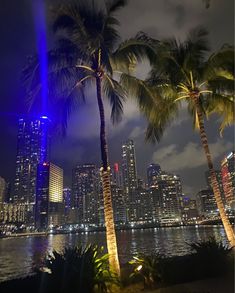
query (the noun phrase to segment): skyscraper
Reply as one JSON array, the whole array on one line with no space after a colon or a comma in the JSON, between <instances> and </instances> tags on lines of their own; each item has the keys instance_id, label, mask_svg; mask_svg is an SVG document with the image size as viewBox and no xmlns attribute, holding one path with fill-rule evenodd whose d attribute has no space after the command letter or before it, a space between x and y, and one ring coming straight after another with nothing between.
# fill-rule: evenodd
<instances>
[{"instance_id":1,"label":"skyscraper","mask_svg":"<svg viewBox=\"0 0 235 293\"><path fill-rule=\"evenodd\" d=\"M120 187L115 184L111 184L112 200L113 210L114 220L115 224L120 225L122 225L126 223L126 207L124 199L123 191Z\"/></svg>"},{"instance_id":2,"label":"skyscraper","mask_svg":"<svg viewBox=\"0 0 235 293\"><path fill-rule=\"evenodd\" d=\"M116 163L118 162L114 163L113 167L111 167L111 183L114 184L119 187L122 187L122 176L120 168L118 163Z\"/></svg>"},{"instance_id":3,"label":"skyscraper","mask_svg":"<svg viewBox=\"0 0 235 293\"><path fill-rule=\"evenodd\" d=\"M152 196L150 192L145 188L145 185L142 180L138 179L138 186L136 190L136 208L135 206L136 214L136 222L141 224L145 223L149 223L152 222L153 218L153 207Z\"/></svg>"},{"instance_id":4,"label":"skyscraper","mask_svg":"<svg viewBox=\"0 0 235 293\"><path fill-rule=\"evenodd\" d=\"M209 188L205 189L203 189L198 192L196 196L197 205L199 214L200 216L209 218L214 216L217 215L218 215L218 211L217 206L213 192L213 190Z\"/></svg>"},{"instance_id":5,"label":"skyscraper","mask_svg":"<svg viewBox=\"0 0 235 293\"><path fill-rule=\"evenodd\" d=\"M161 172L161 168L160 165L156 164L150 164L148 168L147 169L147 176L148 186L151 187L156 186L157 184L157 179Z\"/></svg>"},{"instance_id":6,"label":"skyscraper","mask_svg":"<svg viewBox=\"0 0 235 293\"><path fill-rule=\"evenodd\" d=\"M65 213L67 216L71 207L71 188L67 187L63 189L63 200L65 209Z\"/></svg>"},{"instance_id":7,"label":"skyscraper","mask_svg":"<svg viewBox=\"0 0 235 293\"><path fill-rule=\"evenodd\" d=\"M63 220L64 213L63 196L63 170L59 167L51 163L46 162L38 164L37 177L36 201L35 214L35 219L36 227L40 229L46 229L50 225L56 226L62 224Z\"/></svg>"},{"instance_id":8,"label":"skyscraper","mask_svg":"<svg viewBox=\"0 0 235 293\"><path fill-rule=\"evenodd\" d=\"M234 205L235 199L235 153L233 152L232 152L228 155L227 155L221 163L221 167L222 181L226 204L230 206Z\"/></svg>"},{"instance_id":9,"label":"skyscraper","mask_svg":"<svg viewBox=\"0 0 235 293\"><path fill-rule=\"evenodd\" d=\"M49 180L50 164L45 162L41 164L38 164L37 172L36 193L35 214L35 227L38 229L46 230L48 228L49 216Z\"/></svg>"},{"instance_id":10,"label":"skyscraper","mask_svg":"<svg viewBox=\"0 0 235 293\"><path fill-rule=\"evenodd\" d=\"M135 221L137 217L136 212L136 197L137 179L136 160L134 143L132 140L128 140L125 144L122 145L122 163L123 183L125 200L127 204L127 213L128 221L133 222L131 221Z\"/></svg>"},{"instance_id":11,"label":"skyscraper","mask_svg":"<svg viewBox=\"0 0 235 293\"><path fill-rule=\"evenodd\" d=\"M182 195L180 202L181 213L182 219L183 222L186 223L194 221L195 222L198 216L198 212L196 202L196 200L192 199L189 197Z\"/></svg>"},{"instance_id":12,"label":"skyscraper","mask_svg":"<svg viewBox=\"0 0 235 293\"><path fill-rule=\"evenodd\" d=\"M219 188L223 203L225 204L226 202L223 186L222 178L222 174L220 170L215 170L216 178L219 185ZM209 170L205 172L205 175L208 188L212 190L212 184L211 179L210 172Z\"/></svg>"},{"instance_id":13,"label":"skyscraper","mask_svg":"<svg viewBox=\"0 0 235 293\"><path fill-rule=\"evenodd\" d=\"M7 187L7 184L4 178L0 177L0 223L3 219L3 205L5 200L5 196Z\"/></svg>"},{"instance_id":14,"label":"skyscraper","mask_svg":"<svg viewBox=\"0 0 235 293\"><path fill-rule=\"evenodd\" d=\"M78 224L93 224L98 225L99 221L100 192L99 191L99 171L97 167L93 164L84 164L82 165L78 165L73 169L72 182L72 196L73 200L72 200L74 208L78 209Z\"/></svg>"},{"instance_id":15,"label":"skyscraper","mask_svg":"<svg viewBox=\"0 0 235 293\"><path fill-rule=\"evenodd\" d=\"M182 190L181 181L179 176L173 174L169 174L165 172L161 172L161 173L157 178L157 186L150 188L150 192L152 196L153 204L153 214L155 218L155 221L161 224L169 224L179 222L181 221L180 203L179 199L182 194Z\"/></svg>"},{"instance_id":16,"label":"skyscraper","mask_svg":"<svg viewBox=\"0 0 235 293\"><path fill-rule=\"evenodd\" d=\"M41 117L36 119L24 118L19 119L17 142L16 170L15 182L14 187L14 202L30 204L35 204L36 186L36 182L37 164L41 162L42 163L48 160L48 121L47 117Z\"/></svg>"}]
</instances>

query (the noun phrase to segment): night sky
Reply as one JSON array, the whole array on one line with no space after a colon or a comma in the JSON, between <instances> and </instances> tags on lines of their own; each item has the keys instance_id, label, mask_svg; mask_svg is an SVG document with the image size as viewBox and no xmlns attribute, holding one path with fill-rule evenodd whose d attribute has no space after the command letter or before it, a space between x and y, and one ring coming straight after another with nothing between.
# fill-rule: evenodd
<instances>
[{"instance_id":1,"label":"night sky","mask_svg":"<svg viewBox=\"0 0 235 293\"><path fill-rule=\"evenodd\" d=\"M109 121L110 108L106 104L107 129L108 135L110 162L121 161L121 144L130 137L135 141L138 176L145 179L147 165L153 162L159 163L164 170L178 174L182 177L183 192L193 196L198 190L206 185L204 175L206 169L205 158L201 148L198 133L193 132L192 121L186 110L182 109L178 118L166 131L161 143L153 145L144 143L144 134L146 126L145 120L139 113L134 101L130 99L124 106L124 114L121 123L117 126L113 127ZM1 71L0 88L0 175L9 181L14 182L15 169L17 122L19 116L27 111L24 105L24 91L20 82L20 74L28 55L36 53L36 43L33 14L31 4L35 0L1 0L0 19L0 67ZM210 42L212 50L218 49L225 43L233 44L234 25L233 20L234 7L233 0L212 0L210 8L206 9L202 0L130 0L127 6L118 13L118 18L121 22L120 33L123 39L131 37L141 30L158 39L173 36L183 40L188 30L198 25L204 25L210 32ZM69 185L71 180L71 170L75 163L100 163L99 142L99 115L94 92L90 90L86 104L80 106L79 110L73 113L70 119L66 138L54 137L51 152L51 161L63 168L65 172L65 183ZM219 134L217 117L211 117L206 125L211 149L216 167L218 167L223 157L233 149L233 127L225 129L222 139ZM138 68L138 76L145 77L148 72L148 64L141 64ZM48 1L45 6L48 12L57 1ZM49 44L53 43L50 32L48 31Z\"/></svg>"}]
</instances>

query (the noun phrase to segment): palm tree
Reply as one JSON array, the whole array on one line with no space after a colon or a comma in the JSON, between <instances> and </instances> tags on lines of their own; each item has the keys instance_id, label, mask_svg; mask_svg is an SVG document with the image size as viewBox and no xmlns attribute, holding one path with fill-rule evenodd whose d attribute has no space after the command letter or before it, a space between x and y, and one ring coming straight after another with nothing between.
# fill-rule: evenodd
<instances>
[{"instance_id":1,"label":"palm tree","mask_svg":"<svg viewBox=\"0 0 235 293\"><path fill-rule=\"evenodd\" d=\"M102 8L95 6L95 2L84 2L80 1L73 4L67 4L61 7L57 14L53 27L54 32L57 38L58 45L56 49L52 50L48 53L48 96L50 100L51 108L56 109L58 119L57 124L61 125L64 133L66 128L68 115L78 104L79 97L85 98L83 90L84 86L95 86L96 90L96 95L100 118L100 145L102 165L100 170L102 179L107 247L109 255L109 260L111 268L116 274L120 275L120 269L118 257L116 237L114 223L111 195L110 176L110 168L108 158L108 148L105 129L105 114L103 100L103 94L109 101L112 109L111 116L113 123L118 122L123 110L122 102L126 99L126 89L118 82L120 74L124 73L128 77L139 60L142 60L143 56L147 56L151 59L154 55L153 48L145 42L144 38L140 33L137 37L124 42L118 45L120 37L116 27L120 24L115 17L115 13L126 4L125 0L104 1ZM41 85L38 82L39 71L38 66L38 58L34 57L26 67L23 73L24 81L28 90L30 103L33 104L40 96Z\"/></svg>"},{"instance_id":2,"label":"palm tree","mask_svg":"<svg viewBox=\"0 0 235 293\"><path fill-rule=\"evenodd\" d=\"M142 100L141 108L147 117L149 122L146 134L146 139L154 141L159 141L163 133L165 128L177 114L181 101L184 100L188 105L188 110L192 114L195 128L199 130L201 142L206 156L208 166L210 173L213 191L218 208L227 237L231 245L234 246L235 242L234 232L227 216L223 205L210 150L204 123L204 115L208 115L212 113L216 113L222 116L221 132L225 126L234 123L234 49L230 46L224 46L218 51L206 58L206 54L209 50L207 42L207 31L202 28L196 28L190 32L188 36L184 42L179 42L174 39L169 39L164 41L159 45L157 61L151 72L148 82L152 87L155 92L155 100L148 100L146 103Z\"/></svg>"}]
</instances>

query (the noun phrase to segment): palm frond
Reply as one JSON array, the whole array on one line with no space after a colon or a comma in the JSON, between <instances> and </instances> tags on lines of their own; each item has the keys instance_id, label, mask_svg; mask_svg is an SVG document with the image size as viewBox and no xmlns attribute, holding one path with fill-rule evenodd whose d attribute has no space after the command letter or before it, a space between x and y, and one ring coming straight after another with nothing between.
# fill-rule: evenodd
<instances>
[{"instance_id":1,"label":"palm frond","mask_svg":"<svg viewBox=\"0 0 235 293\"><path fill-rule=\"evenodd\" d=\"M231 80L234 79L234 47L230 46L223 46L221 49L214 53L210 56L205 64L203 72L203 79L206 80L212 80L216 78L220 77Z\"/></svg>"},{"instance_id":2,"label":"palm frond","mask_svg":"<svg viewBox=\"0 0 235 293\"><path fill-rule=\"evenodd\" d=\"M114 124L120 121L123 111L123 103L126 99L126 92L120 84L115 80L111 77L106 74L103 81L103 91L110 103L112 109L111 112L111 117L112 121Z\"/></svg>"},{"instance_id":3,"label":"palm frond","mask_svg":"<svg viewBox=\"0 0 235 293\"><path fill-rule=\"evenodd\" d=\"M178 114L179 104L180 103L175 103L174 99L170 98L158 97L158 103L154 106L148 114L147 112L147 116L149 123L146 133L146 140L154 143L155 141L159 142L164 133L165 129L170 125Z\"/></svg>"},{"instance_id":4,"label":"palm frond","mask_svg":"<svg viewBox=\"0 0 235 293\"><path fill-rule=\"evenodd\" d=\"M117 69L117 70L121 67L122 69L124 64L126 69L131 69L131 67L135 66L137 62L141 62L147 59L152 63L156 61L157 55L157 50L158 41L152 39L145 34L141 32L137 34L135 38L132 38L123 42L119 46L113 53L111 57L112 58L112 62Z\"/></svg>"},{"instance_id":5,"label":"palm frond","mask_svg":"<svg viewBox=\"0 0 235 293\"><path fill-rule=\"evenodd\" d=\"M216 79L214 76L214 78L208 81L208 89L209 89L214 93L218 93L225 94L227 93L234 94L234 85L235 87L234 79L229 79L221 77L217 77Z\"/></svg>"},{"instance_id":6,"label":"palm frond","mask_svg":"<svg viewBox=\"0 0 235 293\"><path fill-rule=\"evenodd\" d=\"M128 0L106 0L105 3L107 14L111 15L112 14L116 12L120 9L127 5Z\"/></svg>"},{"instance_id":7,"label":"palm frond","mask_svg":"<svg viewBox=\"0 0 235 293\"><path fill-rule=\"evenodd\" d=\"M221 123L220 128L220 134L222 135L224 128L231 125L235 123L235 114L234 116L235 110L235 100L234 95L213 93L213 94L208 96L207 98L206 111L208 115L210 115L216 113L220 118Z\"/></svg>"},{"instance_id":8,"label":"palm frond","mask_svg":"<svg viewBox=\"0 0 235 293\"><path fill-rule=\"evenodd\" d=\"M127 92L128 96L135 99L137 102L141 111L145 113L145 114L150 111L155 103L157 102L156 99L156 95L157 97L156 91L153 91L152 87L151 87L144 81L128 74L123 73L120 78L120 83Z\"/></svg>"},{"instance_id":9,"label":"palm frond","mask_svg":"<svg viewBox=\"0 0 235 293\"><path fill-rule=\"evenodd\" d=\"M155 126L157 125L154 125L150 123L149 123L147 127L145 137L146 141L149 141L153 143L157 142L155 141L160 142L161 139L163 135L164 131L164 129L160 126L162 125L158 125L158 127Z\"/></svg>"}]
</instances>

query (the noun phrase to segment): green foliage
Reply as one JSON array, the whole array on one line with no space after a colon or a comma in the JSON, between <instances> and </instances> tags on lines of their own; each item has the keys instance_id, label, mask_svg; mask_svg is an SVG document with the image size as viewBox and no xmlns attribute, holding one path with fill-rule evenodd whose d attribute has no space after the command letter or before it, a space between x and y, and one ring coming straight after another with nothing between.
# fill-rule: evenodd
<instances>
[{"instance_id":1,"label":"green foliage","mask_svg":"<svg viewBox=\"0 0 235 293\"><path fill-rule=\"evenodd\" d=\"M112 284L117 284L117 277L109 271L108 254L103 254L103 249L100 249L96 246L89 245L84 249L80 246L72 248L66 248L61 254L55 251L46 257L44 267L44 279L46 281L48 293L51 292L79 292L90 293L95 292L99 293L104 292L108 292Z\"/></svg>"},{"instance_id":2,"label":"green foliage","mask_svg":"<svg viewBox=\"0 0 235 293\"><path fill-rule=\"evenodd\" d=\"M189 114L192 115L194 128L199 128L198 115L194 98L196 94L198 98L200 111L207 117L214 113L221 119L220 133L227 126L235 122L234 113L234 46L225 45L220 49L212 54L207 58L209 49L208 42L208 32L202 27L198 27L190 31L185 41L181 42L174 38L163 40L159 43L156 49L156 61L153 65L149 76L147 82L152 88L155 93L154 98L155 102L149 103L149 99L143 98L139 107L145 109L144 113L149 121L149 126L147 130L147 139L154 142L159 140L163 134L165 129L173 120L178 114L178 109L181 105L181 101L185 101L188 105ZM163 105L168 103L168 107Z\"/></svg>"},{"instance_id":3,"label":"green foliage","mask_svg":"<svg viewBox=\"0 0 235 293\"><path fill-rule=\"evenodd\" d=\"M228 255L231 251L231 248L227 247L229 246L224 245L222 241L218 241L214 238L216 237L210 237L208 240L196 242L189 244L193 253L197 253L195 254L200 255L203 257L212 257L219 256L223 257Z\"/></svg>"},{"instance_id":4,"label":"green foliage","mask_svg":"<svg viewBox=\"0 0 235 293\"><path fill-rule=\"evenodd\" d=\"M232 250L226 246L220 241L216 241L214 237L207 240L189 244L191 248L191 254L180 256L167 257L159 254L153 255L142 255L133 258L133 260L129 262L134 268L132 274L129 276L133 279L142 280L145 288L152 288L166 286L179 283L183 283L201 279L217 277L225 275L232 272L234 268L234 262Z\"/></svg>"},{"instance_id":5,"label":"green foliage","mask_svg":"<svg viewBox=\"0 0 235 293\"><path fill-rule=\"evenodd\" d=\"M157 285L156 284L161 282L162 280L162 274L161 269L164 258L162 255L158 254L156 255L140 255L137 257L133 257L133 259L129 263L135 267L133 272L130 276L131 278L140 276L144 283L144 287L149 288L153 288Z\"/></svg>"}]
</instances>

